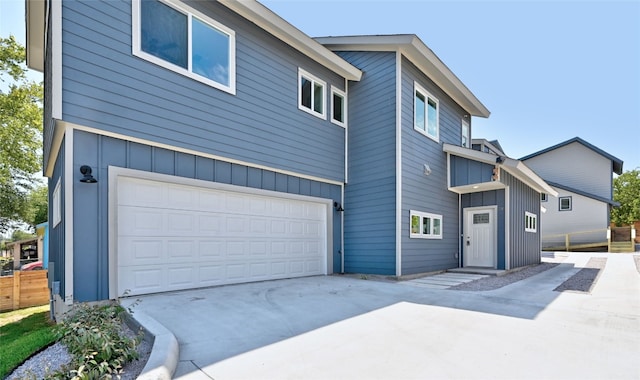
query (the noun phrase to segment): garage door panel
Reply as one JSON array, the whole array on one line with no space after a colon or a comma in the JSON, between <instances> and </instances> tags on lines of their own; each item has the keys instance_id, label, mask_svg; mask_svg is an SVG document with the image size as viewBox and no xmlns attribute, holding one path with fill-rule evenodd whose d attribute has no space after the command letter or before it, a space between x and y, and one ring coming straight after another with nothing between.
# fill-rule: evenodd
<instances>
[{"instance_id":1,"label":"garage door panel","mask_svg":"<svg viewBox=\"0 0 640 380\"><path fill-rule=\"evenodd\" d=\"M117 215L118 219L117 248L118 290L131 289L131 295L253 281L322 274L326 273L327 237L326 204L267 196L171 184L146 180L127 178L119 182ZM144 197L145 193L155 194L150 201Z\"/></svg>"}]
</instances>

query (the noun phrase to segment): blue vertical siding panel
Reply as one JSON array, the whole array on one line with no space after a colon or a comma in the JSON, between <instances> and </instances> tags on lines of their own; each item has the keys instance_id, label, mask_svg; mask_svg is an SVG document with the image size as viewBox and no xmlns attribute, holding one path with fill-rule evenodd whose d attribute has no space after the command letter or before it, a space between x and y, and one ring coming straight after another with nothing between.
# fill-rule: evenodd
<instances>
[{"instance_id":1,"label":"blue vertical siding panel","mask_svg":"<svg viewBox=\"0 0 640 380\"><path fill-rule=\"evenodd\" d=\"M74 123L182 148L337 181L344 181L344 151L345 129L330 122L328 117L323 120L298 109L298 67L304 68L327 83L325 102L328 110L331 84L344 90L344 78L325 68L217 2L190 1L191 6L234 30L236 37L236 95L232 95L148 62L132 55L131 36L131 5L129 1L63 2L63 79L63 119Z\"/></svg>"},{"instance_id":2,"label":"blue vertical siding panel","mask_svg":"<svg viewBox=\"0 0 640 380\"><path fill-rule=\"evenodd\" d=\"M320 182L316 181L310 181L310 195L313 196L320 197L321 195L321 189Z\"/></svg>"},{"instance_id":3,"label":"blue vertical siding panel","mask_svg":"<svg viewBox=\"0 0 640 380\"><path fill-rule=\"evenodd\" d=\"M248 169L247 176L247 185L248 187L257 188L262 188L262 183L263 183L262 179L263 177L262 176L263 170L257 168L253 168L249 167Z\"/></svg>"},{"instance_id":4,"label":"blue vertical siding panel","mask_svg":"<svg viewBox=\"0 0 640 380\"><path fill-rule=\"evenodd\" d=\"M505 269L506 249L505 241L506 236L505 199L505 190L502 189L475 193L465 194L461 195L461 203L462 209L460 217L461 223L461 229L464 233L466 226L464 219L464 209L468 207L497 206L497 222L496 226L497 230L497 269ZM462 253L464 256L464 248ZM461 237L462 241L465 240Z\"/></svg>"},{"instance_id":5,"label":"blue vertical siding panel","mask_svg":"<svg viewBox=\"0 0 640 380\"><path fill-rule=\"evenodd\" d=\"M218 182L230 184L232 180L232 167L230 163L216 160L215 163L215 182Z\"/></svg>"},{"instance_id":6,"label":"blue vertical siding panel","mask_svg":"<svg viewBox=\"0 0 640 380\"><path fill-rule=\"evenodd\" d=\"M442 150L442 143L461 145L461 122L465 111L403 56L402 63L402 223L402 275L435 271L458 267L459 228L458 195L447 190L447 165L446 154ZM414 130L414 80L439 100L439 143ZM442 215L442 223L443 239L410 239L410 210L419 211ZM423 174L423 164L428 164L432 171L428 177Z\"/></svg>"},{"instance_id":7,"label":"blue vertical siding panel","mask_svg":"<svg viewBox=\"0 0 640 380\"><path fill-rule=\"evenodd\" d=\"M451 186L460 186L478 183L491 182L492 172L494 165L492 165L476 161L453 155L452 154L450 159L451 165L450 169L451 173Z\"/></svg>"},{"instance_id":8,"label":"blue vertical siding panel","mask_svg":"<svg viewBox=\"0 0 640 380\"><path fill-rule=\"evenodd\" d=\"M300 179L300 194L305 195L311 195L311 181L308 179L303 179Z\"/></svg>"},{"instance_id":9,"label":"blue vertical siding panel","mask_svg":"<svg viewBox=\"0 0 640 380\"><path fill-rule=\"evenodd\" d=\"M288 183L287 176L284 174L280 173L276 173L275 178L275 190L281 192L286 192Z\"/></svg>"},{"instance_id":10,"label":"blue vertical siding panel","mask_svg":"<svg viewBox=\"0 0 640 380\"><path fill-rule=\"evenodd\" d=\"M176 171L175 175L189 178L195 178L195 172L196 168L195 163L195 158L193 155L177 152L175 155L176 165L175 163Z\"/></svg>"},{"instance_id":11,"label":"blue vertical siding panel","mask_svg":"<svg viewBox=\"0 0 640 380\"><path fill-rule=\"evenodd\" d=\"M132 142L128 144L128 164L130 168L138 170L148 171L152 171L152 163L153 159L152 148L149 146Z\"/></svg>"},{"instance_id":12,"label":"blue vertical siding panel","mask_svg":"<svg viewBox=\"0 0 640 380\"><path fill-rule=\"evenodd\" d=\"M127 164L127 148L126 144L122 144L122 140L108 137L103 137L102 145L100 150L101 158L101 162L111 162L113 166L118 166L125 167Z\"/></svg>"},{"instance_id":13,"label":"blue vertical siding panel","mask_svg":"<svg viewBox=\"0 0 640 380\"><path fill-rule=\"evenodd\" d=\"M201 157L196 157L196 178L201 180L210 181L214 181L214 168L215 164L214 160L209 159Z\"/></svg>"},{"instance_id":14,"label":"blue vertical siding panel","mask_svg":"<svg viewBox=\"0 0 640 380\"><path fill-rule=\"evenodd\" d=\"M344 234L345 246L344 259L346 272L391 275L396 274L396 232L395 228L396 164L396 57L394 52L338 52L342 57L365 72L361 81L349 84L349 105L348 118L349 147L348 170L349 176L345 189L344 215L345 223Z\"/></svg>"},{"instance_id":15,"label":"blue vertical siding panel","mask_svg":"<svg viewBox=\"0 0 640 380\"><path fill-rule=\"evenodd\" d=\"M501 181L507 185L510 189L509 198L509 203L510 219L509 217L510 231L509 241L510 247L510 264L511 268L515 268L528 265L539 264L541 259L541 230L539 224L536 232L525 232L525 210L537 215L537 221L540 222L540 194L536 191L518 179L503 170L501 173Z\"/></svg>"},{"instance_id":16,"label":"blue vertical siding panel","mask_svg":"<svg viewBox=\"0 0 640 380\"><path fill-rule=\"evenodd\" d=\"M299 194L300 192L300 179L296 177L294 177L288 176L287 192L295 194Z\"/></svg>"},{"instance_id":17,"label":"blue vertical siding panel","mask_svg":"<svg viewBox=\"0 0 640 380\"><path fill-rule=\"evenodd\" d=\"M247 177L248 175L246 166L237 164L231 164L231 175L232 179L231 184L239 186L247 186Z\"/></svg>"},{"instance_id":18,"label":"blue vertical siding panel","mask_svg":"<svg viewBox=\"0 0 640 380\"><path fill-rule=\"evenodd\" d=\"M269 190L275 190L276 188L276 173L271 171L263 171L263 188Z\"/></svg>"},{"instance_id":19,"label":"blue vertical siding panel","mask_svg":"<svg viewBox=\"0 0 640 380\"><path fill-rule=\"evenodd\" d=\"M153 171L156 172L171 175L175 173L175 152L167 149L161 148L153 148L152 159Z\"/></svg>"}]
</instances>

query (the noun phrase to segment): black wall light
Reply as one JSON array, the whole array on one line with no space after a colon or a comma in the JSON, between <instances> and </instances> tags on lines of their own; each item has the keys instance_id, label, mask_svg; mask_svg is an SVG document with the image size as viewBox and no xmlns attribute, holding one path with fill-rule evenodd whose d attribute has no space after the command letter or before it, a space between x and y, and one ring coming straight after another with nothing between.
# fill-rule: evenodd
<instances>
[{"instance_id":1,"label":"black wall light","mask_svg":"<svg viewBox=\"0 0 640 380\"><path fill-rule=\"evenodd\" d=\"M80 182L87 183L96 183L97 181L92 175L92 170L90 166L86 165L81 165L80 170L81 174L83 174L83 178L80 179Z\"/></svg>"},{"instance_id":2,"label":"black wall light","mask_svg":"<svg viewBox=\"0 0 640 380\"><path fill-rule=\"evenodd\" d=\"M341 204L337 202L334 202L334 206L335 210L339 212L343 212L344 210Z\"/></svg>"}]
</instances>

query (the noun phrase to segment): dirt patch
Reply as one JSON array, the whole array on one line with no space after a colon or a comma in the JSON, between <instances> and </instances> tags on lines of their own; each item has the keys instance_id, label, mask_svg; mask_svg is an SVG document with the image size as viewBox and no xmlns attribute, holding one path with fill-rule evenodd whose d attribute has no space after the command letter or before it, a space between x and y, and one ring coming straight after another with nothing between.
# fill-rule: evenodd
<instances>
[{"instance_id":1,"label":"dirt patch","mask_svg":"<svg viewBox=\"0 0 640 380\"><path fill-rule=\"evenodd\" d=\"M537 274L541 273L558 265L558 263L549 263L545 262L538 265L532 266L519 271L514 272L501 276L492 276L453 286L448 289L452 290L483 291L494 290L528 278Z\"/></svg>"},{"instance_id":2,"label":"dirt patch","mask_svg":"<svg viewBox=\"0 0 640 380\"><path fill-rule=\"evenodd\" d=\"M587 294L591 292L606 264L607 258L590 258L585 267L553 290L560 292L569 291L567 292L585 293Z\"/></svg>"}]
</instances>

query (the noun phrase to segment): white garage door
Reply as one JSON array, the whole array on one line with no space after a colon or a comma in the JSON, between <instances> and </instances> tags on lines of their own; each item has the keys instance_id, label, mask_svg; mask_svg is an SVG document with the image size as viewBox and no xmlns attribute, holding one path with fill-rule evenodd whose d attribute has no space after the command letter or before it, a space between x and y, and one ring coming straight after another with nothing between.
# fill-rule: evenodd
<instances>
[{"instance_id":1,"label":"white garage door","mask_svg":"<svg viewBox=\"0 0 640 380\"><path fill-rule=\"evenodd\" d=\"M281 198L262 191L246 193L124 177L119 177L117 188L117 269L118 296L126 291L132 295L227 284L323 274L327 274L327 204L305 200Z\"/></svg>"}]
</instances>

